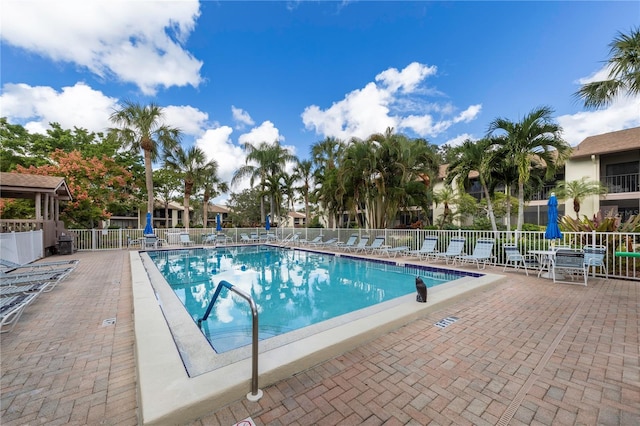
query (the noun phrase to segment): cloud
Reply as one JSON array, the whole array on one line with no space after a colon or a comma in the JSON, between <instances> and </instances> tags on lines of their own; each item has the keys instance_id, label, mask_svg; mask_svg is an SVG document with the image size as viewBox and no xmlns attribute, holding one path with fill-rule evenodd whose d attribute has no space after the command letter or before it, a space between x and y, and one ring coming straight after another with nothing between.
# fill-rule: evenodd
<instances>
[{"instance_id":1,"label":"cloud","mask_svg":"<svg viewBox=\"0 0 640 426\"><path fill-rule=\"evenodd\" d=\"M190 106L168 106L163 108L164 122L173 127L179 128L183 134L193 136L199 136L203 134L204 130L207 126L208 114Z\"/></svg>"},{"instance_id":2,"label":"cloud","mask_svg":"<svg viewBox=\"0 0 640 426\"><path fill-rule=\"evenodd\" d=\"M267 120L263 122L260 126L252 128L249 132L241 135L238 139L239 142L242 146L246 143L250 143L255 146L263 142L272 143L276 141L284 141L284 137L279 132L272 122Z\"/></svg>"},{"instance_id":3,"label":"cloud","mask_svg":"<svg viewBox=\"0 0 640 426\"><path fill-rule=\"evenodd\" d=\"M468 122L476 119L481 109L481 105L472 105L454 117L457 109L448 102L429 102L425 99L427 95L442 96L437 90L425 87L425 80L437 73L437 68L414 62L401 70L390 68L378 74L373 82L368 83L361 89L354 90L346 95L343 100L334 103L324 111L317 104L306 107L301 116L306 128L326 137L335 137L346 141L352 137L364 138L392 127L397 131L410 131L421 137L437 136L453 125L462 122Z\"/></svg>"},{"instance_id":4,"label":"cloud","mask_svg":"<svg viewBox=\"0 0 640 426\"><path fill-rule=\"evenodd\" d=\"M6 117L10 123L18 123L22 125L29 131L35 133L45 133L46 129L50 128L49 123L57 122L65 129L80 127L95 132L102 132L111 125L108 118L117 107L118 100L107 96L82 83L78 83L73 86L63 87L60 92L50 87L42 86L30 86L26 84L9 84L4 84L0 101L2 108L2 115Z\"/></svg>"},{"instance_id":5,"label":"cloud","mask_svg":"<svg viewBox=\"0 0 640 426\"><path fill-rule=\"evenodd\" d=\"M232 110L233 120L237 122L236 129L241 129L247 126L252 126L255 124L253 120L250 116L249 113L240 108L236 108L233 104L231 108Z\"/></svg>"},{"instance_id":6,"label":"cloud","mask_svg":"<svg viewBox=\"0 0 640 426\"><path fill-rule=\"evenodd\" d=\"M216 128L206 130L201 137L196 140L196 145L204 151L208 160L215 160L218 164L218 175L221 180L230 184L235 172L245 162L245 154L242 148L234 144L230 137L233 131L232 127L226 126L221 126Z\"/></svg>"},{"instance_id":7,"label":"cloud","mask_svg":"<svg viewBox=\"0 0 640 426\"><path fill-rule=\"evenodd\" d=\"M471 134L467 133L463 133L453 138L448 140L441 145L444 146L454 147L462 145L463 142L467 140L477 140Z\"/></svg>"},{"instance_id":8,"label":"cloud","mask_svg":"<svg viewBox=\"0 0 640 426\"><path fill-rule=\"evenodd\" d=\"M629 96L628 92L624 91L618 95L608 107L592 111L584 111L573 114L564 115L557 117L557 121L563 129L563 137L571 146L576 146L587 137L633 127L640 126L640 96ZM581 85L592 82L609 79L610 69L606 66L587 77L579 78L575 83Z\"/></svg>"},{"instance_id":9,"label":"cloud","mask_svg":"<svg viewBox=\"0 0 640 426\"><path fill-rule=\"evenodd\" d=\"M71 63L84 67L101 78L113 78L137 85L144 95L154 95L159 87L183 86L190 85L196 88L201 82L200 70L203 64L183 48L182 44L193 30L200 13L198 0L150 2L121 0L80 0L38 1L4 0L2 6L1 35L3 42L50 59L54 61Z\"/></svg>"}]
</instances>

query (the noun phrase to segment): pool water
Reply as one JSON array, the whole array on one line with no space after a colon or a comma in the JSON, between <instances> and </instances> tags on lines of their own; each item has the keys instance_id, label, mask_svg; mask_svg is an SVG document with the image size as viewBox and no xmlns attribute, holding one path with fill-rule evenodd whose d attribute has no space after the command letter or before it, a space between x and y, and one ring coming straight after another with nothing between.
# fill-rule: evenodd
<instances>
[{"instance_id":1,"label":"pool water","mask_svg":"<svg viewBox=\"0 0 640 426\"><path fill-rule=\"evenodd\" d=\"M153 251L148 254L195 321L203 317L218 283L224 280L250 295L256 304L259 318L259 339L266 339L415 292L415 278L419 275L429 288L469 275L449 270L398 266L389 262L357 260L350 257L266 246L240 246L223 248ZM222 353L251 343L252 321L251 309L248 302L227 289L223 288L207 320L202 322L201 329L216 352Z\"/></svg>"}]
</instances>

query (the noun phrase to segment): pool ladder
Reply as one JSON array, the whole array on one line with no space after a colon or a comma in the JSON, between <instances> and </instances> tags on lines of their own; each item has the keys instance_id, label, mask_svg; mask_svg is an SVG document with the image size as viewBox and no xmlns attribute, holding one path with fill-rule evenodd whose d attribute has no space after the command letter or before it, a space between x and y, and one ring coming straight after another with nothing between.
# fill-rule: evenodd
<instances>
[{"instance_id":1,"label":"pool ladder","mask_svg":"<svg viewBox=\"0 0 640 426\"><path fill-rule=\"evenodd\" d=\"M256 305L251 296L226 281L222 280L219 283L203 317L197 321L199 328L201 328L202 321L206 321L219 295L222 288L224 287L237 294L248 302L251 308L252 316L252 369L251 392L246 396L249 401L256 402L263 396L263 392L258 387L258 314Z\"/></svg>"}]
</instances>

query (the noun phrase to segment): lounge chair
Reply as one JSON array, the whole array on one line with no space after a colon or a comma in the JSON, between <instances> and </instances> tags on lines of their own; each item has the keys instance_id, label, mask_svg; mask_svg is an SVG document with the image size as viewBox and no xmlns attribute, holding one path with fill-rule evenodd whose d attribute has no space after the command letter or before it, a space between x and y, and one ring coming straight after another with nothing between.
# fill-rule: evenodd
<instances>
[{"instance_id":1,"label":"lounge chair","mask_svg":"<svg viewBox=\"0 0 640 426\"><path fill-rule=\"evenodd\" d=\"M293 245L299 242L300 232L298 232L290 234L281 241L281 245L283 246L288 245Z\"/></svg>"},{"instance_id":2,"label":"lounge chair","mask_svg":"<svg viewBox=\"0 0 640 426\"><path fill-rule=\"evenodd\" d=\"M398 254L405 253L410 250L410 247L406 246L400 246L396 247L384 247L377 250L376 249L376 253L390 257L396 257Z\"/></svg>"},{"instance_id":3,"label":"lounge chair","mask_svg":"<svg viewBox=\"0 0 640 426\"><path fill-rule=\"evenodd\" d=\"M218 241L216 234L206 234L208 235L203 235L202 242L203 245L216 245Z\"/></svg>"},{"instance_id":4,"label":"lounge chair","mask_svg":"<svg viewBox=\"0 0 640 426\"><path fill-rule=\"evenodd\" d=\"M456 258L460 256L464 248L466 237L455 237L451 239L451 240L447 248L446 252L442 253L434 253L432 256L433 260L444 259L447 265L451 259L453 265L455 262Z\"/></svg>"},{"instance_id":5,"label":"lounge chair","mask_svg":"<svg viewBox=\"0 0 640 426\"><path fill-rule=\"evenodd\" d=\"M385 239L383 236L377 236L371 244L372 245L366 246L364 252L372 254L378 252L379 250L388 248L388 247L384 245Z\"/></svg>"},{"instance_id":6,"label":"lounge chair","mask_svg":"<svg viewBox=\"0 0 640 426\"><path fill-rule=\"evenodd\" d=\"M335 246L337 249L342 250L346 250L351 247L355 246L356 242L358 239L358 234L353 233L349 238L348 238L346 242L342 243L343 242L337 242Z\"/></svg>"},{"instance_id":7,"label":"lounge chair","mask_svg":"<svg viewBox=\"0 0 640 426\"><path fill-rule=\"evenodd\" d=\"M323 242L322 241L323 235L320 235L309 241L308 241L304 239L300 240L300 243L305 245L309 245L309 246Z\"/></svg>"},{"instance_id":8,"label":"lounge chair","mask_svg":"<svg viewBox=\"0 0 640 426\"><path fill-rule=\"evenodd\" d=\"M30 271L34 271L43 269L47 269L51 270L56 269L60 267L71 268L75 268L80 261L81 260L76 259L61 261L54 261L40 262L24 264L20 264L3 259L0 259L0 265L4 268L2 272L6 273L14 271L23 270Z\"/></svg>"},{"instance_id":9,"label":"lounge chair","mask_svg":"<svg viewBox=\"0 0 640 426\"><path fill-rule=\"evenodd\" d=\"M429 256L435 254L437 251L436 246L437 248L438 237L432 236L428 236L424 238L421 248L417 250L408 250L405 254L408 256L428 259Z\"/></svg>"},{"instance_id":10,"label":"lounge chair","mask_svg":"<svg viewBox=\"0 0 640 426\"><path fill-rule=\"evenodd\" d=\"M322 247L324 248L328 247L335 246L338 241L338 238L331 238L331 239L310 245L313 247Z\"/></svg>"},{"instance_id":11,"label":"lounge chair","mask_svg":"<svg viewBox=\"0 0 640 426\"><path fill-rule=\"evenodd\" d=\"M0 285L0 296L5 297L18 295L25 294L33 294L37 295L44 291L50 284L49 280L43 282L33 283L18 285Z\"/></svg>"},{"instance_id":12,"label":"lounge chair","mask_svg":"<svg viewBox=\"0 0 640 426\"><path fill-rule=\"evenodd\" d=\"M360 251L365 251L369 240L369 236L361 236L357 244L352 247L346 247L345 250L351 252L357 253Z\"/></svg>"},{"instance_id":13,"label":"lounge chair","mask_svg":"<svg viewBox=\"0 0 640 426\"><path fill-rule=\"evenodd\" d=\"M10 332L15 326L26 307L35 299L36 295L34 294L25 295L25 294L18 295L0 298L0 333Z\"/></svg>"},{"instance_id":14,"label":"lounge chair","mask_svg":"<svg viewBox=\"0 0 640 426\"><path fill-rule=\"evenodd\" d=\"M492 260L495 262L495 258L492 253L494 244L495 243L493 239L481 239L483 238L477 240L472 255L460 255L455 259L463 263L469 262L476 264L478 269L480 269L480 263L484 264L483 265L482 269L486 269L486 264Z\"/></svg>"},{"instance_id":15,"label":"lounge chair","mask_svg":"<svg viewBox=\"0 0 640 426\"><path fill-rule=\"evenodd\" d=\"M187 233L184 233L180 234L180 244L184 247L189 247L194 246L194 242L190 239L190 235Z\"/></svg>"},{"instance_id":16,"label":"lounge chair","mask_svg":"<svg viewBox=\"0 0 640 426\"><path fill-rule=\"evenodd\" d=\"M0 286L14 286L32 284L42 284L46 283L48 284L43 291L48 292L52 290L55 286L66 278L73 270L72 267L67 269L26 273L14 273L4 274L0 276Z\"/></svg>"},{"instance_id":17,"label":"lounge chair","mask_svg":"<svg viewBox=\"0 0 640 426\"><path fill-rule=\"evenodd\" d=\"M533 268L535 269L539 267L539 264L537 260L535 255L522 255L518 248L517 244L504 244L503 247L506 256L505 261L505 265L503 269L504 273L508 267L514 267L517 271L521 266L524 270L526 275L528 276L528 268Z\"/></svg>"},{"instance_id":18,"label":"lounge chair","mask_svg":"<svg viewBox=\"0 0 640 426\"><path fill-rule=\"evenodd\" d=\"M583 262L585 278L589 275L589 271L591 270L595 278L595 269L600 267L602 272L604 272L606 280L608 277L608 273L606 261L606 256L607 250L606 246L600 245L586 245L583 247L584 257L584 264Z\"/></svg>"}]
</instances>

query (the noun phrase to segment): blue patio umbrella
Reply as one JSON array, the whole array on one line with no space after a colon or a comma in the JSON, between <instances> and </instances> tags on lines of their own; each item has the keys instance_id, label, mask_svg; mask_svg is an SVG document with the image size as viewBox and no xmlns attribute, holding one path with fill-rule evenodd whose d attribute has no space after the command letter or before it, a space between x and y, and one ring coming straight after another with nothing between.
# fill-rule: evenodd
<instances>
[{"instance_id":1,"label":"blue patio umbrella","mask_svg":"<svg viewBox=\"0 0 640 426\"><path fill-rule=\"evenodd\" d=\"M222 230L220 214L218 213L216 217L216 231L220 232Z\"/></svg>"},{"instance_id":2,"label":"blue patio umbrella","mask_svg":"<svg viewBox=\"0 0 640 426\"><path fill-rule=\"evenodd\" d=\"M558 202L555 193L551 193L551 195L548 201L548 223L545 232L545 238L550 240L561 239L563 235L560 230L558 224Z\"/></svg>"},{"instance_id":3,"label":"blue patio umbrella","mask_svg":"<svg viewBox=\"0 0 640 426\"><path fill-rule=\"evenodd\" d=\"M153 235L154 233L152 226L151 214L149 211L146 216L146 224L143 233L145 235Z\"/></svg>"},{"instance_id":4,"label":"blue patio umbrella","mask_svg":"<svg viewBox=\"0 0 640 426\"><path fill-rule=\"evenodd\" d=\"M270 215L267 215L266 218L265 228L267 231L270 230Z\"/></svg>"}]
</instances>

